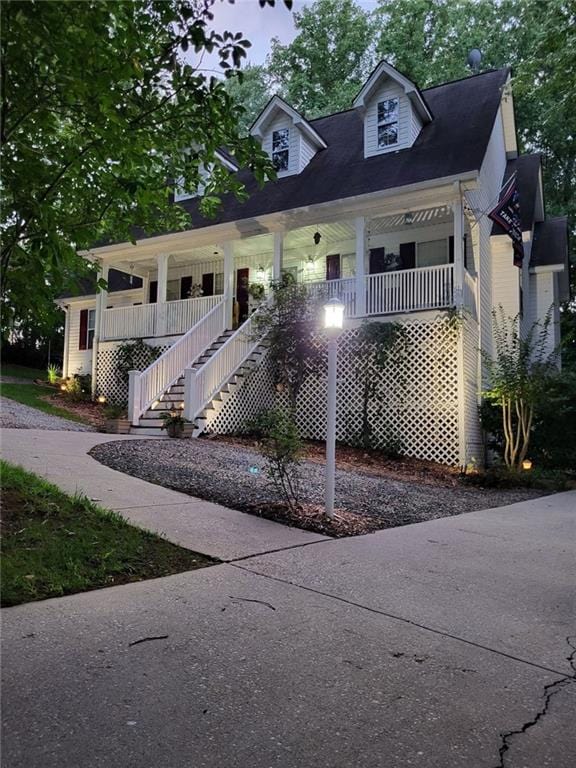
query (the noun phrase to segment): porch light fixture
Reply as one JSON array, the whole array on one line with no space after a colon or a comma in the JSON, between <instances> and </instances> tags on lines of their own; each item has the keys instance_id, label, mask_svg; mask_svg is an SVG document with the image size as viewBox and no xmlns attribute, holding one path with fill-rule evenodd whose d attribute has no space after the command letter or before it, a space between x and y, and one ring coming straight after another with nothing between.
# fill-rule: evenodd
<instances>
[{"instance_id":1,"label":"porch light fixture","mask_svg":"<svg viewBox=\"0 0 576 768\"><path fill-rule=\"evenodd\" d=\"M532 469L532 461L528 459L524 459L522 462L522 469L526 471L528 471Z\"/></svg>"},{"instance_id":2,"label":"porch light fixture","mask_svg":"<svg viewBox=\"0 0 576 768\"><path fill-rule=\"evenodd\" d=\"M313 256L309 255L305 264L306 270L310 272L314 270L314 260Z\"/></svg>"},{"instance_id":3,"label":"porch light fixture","mask_svg":"<svg viewBox=\"0 0 576 768\"><path fill-rule=\"evenodd\" d=\"M324 326L328 333L328 367L327 400L326 456L325 483L325 513L328 518L334 518L335 480L336 415L337 370L338 338L343 327L345 305L337 298L332 298L324 306Z\"/></svg>"},{"instance_id":4,"label":"porch light fixture","mask_svg":"<svg viewBox=\"0 0 576 768\"><path fill-rule=\"evenodd\" d=\"M414 221L414 214L411 212L407 212L404 214L403 221L404 225L412 225Z\"/></svg>"},{"instance_id":5,"label":"porch light fixture","mask_svg":"<svg viewBox=\"0 0 576 768\"><path fill-rule=\"evenodd\" d=\"M325 329L330 330L333 334L337 334L338 331L342 330L343 324L345 306L339 299L334 297L324 304L324 325Z\"/></svg>"},{"instance_id":6,"label":"porch light fixture","mask_svg":"<svg viewBox=\"0 0 576 768\"><path fill-rule=\"evenodd\" d=\"M259 282L263 282L265 280L266 276L266 271L264 267L265 266L260 265L257 270L256 273L256 278Z\"/></svg>"},{"instance_id":7,"label":"porch light fixture","mask_svg":"<svg viewBox=\"0 0 576 768\"><path fill-rule=\"evenodd\" d=\"M317 246L318 246L321 240L321 233L318 231L316 231L313 236L313 241L316 247Z\"/></svg>"}]
</instances>

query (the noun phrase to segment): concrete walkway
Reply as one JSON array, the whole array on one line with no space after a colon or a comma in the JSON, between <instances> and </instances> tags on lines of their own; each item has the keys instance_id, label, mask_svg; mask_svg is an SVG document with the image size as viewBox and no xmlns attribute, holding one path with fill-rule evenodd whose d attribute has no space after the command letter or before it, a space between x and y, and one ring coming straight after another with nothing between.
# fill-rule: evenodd
<instances>
[{"instance_id":1,"label":"concrete walkway","mask_svg":"<svg viewBox=\"0 0 576 768\"><path fill-rule=\"evenodd\" d=\"M103 442L136 439L129 436L35 430L2 429L2 457L44 477L68 493L81 492L104 507L115 510L134 524L165 535L168 540L199 552L227 561L267 552L329 540L323 536L288 527L158 486L113 470L102 465L87 454L92 447Z\"/></svg>"},{"instance_id":2,"label":"concrete walkway","mask_svg":"<svg viewBox=\"0 0 576 768\"><path fill-rule=\"evenodd\" d=\"M576 493L571 492L501 508L436 520L347 540L326 540L189 573L3 610L3 762L11 768L379 768L572 768L576 761L576 625ZM156 493L172 493L126 476L113 485L114 472L98 473L82 453L93 436L76 434L67 448L38 436L32 445L5 438L4 453L72 491L78 483L127 512L126 498L144 504ZM203 520L214 506L189 499L185 537L206 535ZM223 516L240 514L216 508L213 526L221 537L229 533ZM253 528L252 551L268 547L274 536ZM153 506L138 507L153 519Z\"/></svg>"}]
</instances>

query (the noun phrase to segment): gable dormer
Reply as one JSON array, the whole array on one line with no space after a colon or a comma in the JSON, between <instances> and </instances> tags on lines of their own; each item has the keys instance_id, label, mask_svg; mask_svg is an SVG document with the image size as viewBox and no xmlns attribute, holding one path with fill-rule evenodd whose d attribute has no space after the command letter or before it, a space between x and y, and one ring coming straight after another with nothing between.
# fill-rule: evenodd
<instances>
[{"instance_id":1,"label":"gable dormer","mask_svg":"<svg viewBox=\"0 0 576 768\"><path fill-rule=\"evenodd\" d=\"M422 95L416 85L383 60L376 68L370 76L352 105L363 112L364 120L364 156L368 157L408 148L412 146L424 125L432 120L432 115Z\"/></svg>"},{"instance_id":2,"label":"gable dormer","mask_svg":"<svg viewBox=\"0 0 576 768\"><path fill-rule=\"evenodd\" d=\"M200 180L195 190L189 190L185 189L184 182L182 178L177 179L174 185L174 202L178 202L195 197L200 197L204 194L206 186L206 181L211 175L217 164L221 165L231 173L237 172L239 168L232 158L222 150L216 150L214 154L214 162L207 166L202 163L199 167L199 172Z\"/></svg>"},{"instance_id":3,"label":"gable dormer","mask_svg":"<svg viewBox=\"0 0 576 768\"><path fill-rule=\"evenodd\" d=\"M263 150L268 154L276 169L279 177L283 177L300 173L304 169L319 150L327 147L326 143L308 121L289 105L276 95L268 103L252 126L250 133L261 141Z\"/></svg>"}]
</instances>

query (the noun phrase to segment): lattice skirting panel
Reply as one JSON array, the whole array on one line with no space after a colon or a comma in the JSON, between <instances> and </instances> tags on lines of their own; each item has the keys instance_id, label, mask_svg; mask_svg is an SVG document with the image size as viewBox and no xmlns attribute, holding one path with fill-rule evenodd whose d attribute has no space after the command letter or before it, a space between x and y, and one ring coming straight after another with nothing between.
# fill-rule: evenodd
<instances>
[{"instance_id":1,"label":"lattice skirting panel","mask_svg":"<svg viewBox=\"0 0 576 768\"><path fill-rule=\"evenodd\" d=\"M258 366L252 369L249 373L231 392L227 399L214 410L208 412L206 431L219 434L234 434L240 432L244 427L247 421L255 417L261 412L275 406L275 396L272 369L266 356Z\"/></svg>"},{"instance_id":2,"label":"lattice skirting panel","mask_svg":"<svg viewBox=\"0 0 576 768\"><path fill-rule=\"evenodd\" d=\"M371 371L377 378L377 396L370 399L367 414L374 446L393 448L404 455L455 465L459 464L459 427L458 418L459 400L458 361L460 328L450 322L445 315L432 320L403 322L407 347L401 354L390 357L382 372ZM358 347L358 330L348 330L341 335L339 346L337 404L337 439L346 443L356 443L362 428L362 389L372 360L367 348ZM212 412L207 424L207 431L223 434L237 432L246 421L275 402L282 405L283 395L275 392L269 363L264 360L218 410ZM303 438L321 440L325 438L326 412L326 374L322 373L306 380L297 402L297 420ZM318 337L312 343L325 346L325 341Z\"/></svg>"},{"instance_id":3,"label":"lattice skirting panel","mask_svg":"<svg viewBox=\"0 0 576 768\"><path fill-rule=\"evenodd\" d=\"M121 404L128 402L128 382L121 379L116 373L116 367L118 359L117 351L120 343L109 342L100 344L98 352L97 383L97 393L100 395L105 395L109 402ZM147 364L144 359L137 365L137 369L143 369ZM162 353L167 350L171 345L158 345Z\"/></svg>"}]
</instances>

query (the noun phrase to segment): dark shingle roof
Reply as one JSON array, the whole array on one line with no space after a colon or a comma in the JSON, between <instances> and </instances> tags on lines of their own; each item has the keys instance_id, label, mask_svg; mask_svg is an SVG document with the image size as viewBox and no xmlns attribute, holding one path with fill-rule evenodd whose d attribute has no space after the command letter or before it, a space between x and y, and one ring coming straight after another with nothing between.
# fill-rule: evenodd
<instances>
[{"instance_id":1,"label":"dark shingle roof","mask_svg":"<svg viewBox=\"0 0 576 768\"><path fill-rule=\"evenodd\" d=\"M132 284L130 281L130 275L124 272L111 268L108 277L108 292L110 293L132 289L137 289L142 287L142 278L135 276L132 277ZM62 294L59 298L65 298L81 296L90 296L96 294L96 277L87 277L79 280L76 290Z\"/></svg>"},{"instance_id":2,"label":"dark shingle roof","mask_svg":"<svg viewBox=\"0 0 576 768\"><path fill-rule=\"evenodd\" d=\"M501 92L509 73L508 69L500 69L427 89L423 93L435 119L423 128L412 148L364 159L363 146L363 119L359 110L354 109L309 121L329 145L326 149L320 150L301 173L270 182L260 189L249 171L241 170L237 176L245 185L250 198L245 202L239 202L232 194L224 196L222 208L214 219L204 219L198 211L198 201L193 198L180 203L191 215L193 227L198 228L336 200L478 170L483 160L501 98Z\"/></svg>"},{"instance_id":3,"label":"dark shingle roof","mask_svg":"<svg viewBox=\"0 0 576 768\"><path fill-rule=\"evenodd\" d=\"M535 225L534 235L530 263L530 267L536 267L558 265L568 266L568 222L566 216L548 219Z\"/></svg>"},{"instance_id":4,"label":"dark shingle roof","mask_svg":"<svg viewBox=\"0 0 576 768\"><path fill-rule=\"evenodd\" d=\"M523 231L531 231L534 224L534 216L539 184L541 156L538 152L521 156L508 161L502 182L502 186L516 170L520 205L520 209ZM499 235L506 234L504 229L498 223L494 222L491 235Z\"/></svg>"}]
</instances>

